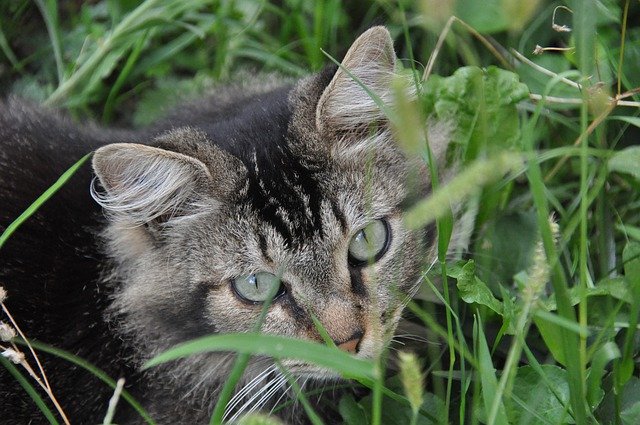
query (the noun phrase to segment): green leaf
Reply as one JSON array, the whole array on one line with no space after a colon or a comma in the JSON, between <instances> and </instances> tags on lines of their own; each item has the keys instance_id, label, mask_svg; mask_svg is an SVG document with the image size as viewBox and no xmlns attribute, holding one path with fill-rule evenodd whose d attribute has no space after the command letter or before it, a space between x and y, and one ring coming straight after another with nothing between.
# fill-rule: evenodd
<instances>
[{"instance_id":1,"label":"green leaf","mask_svg":"<svg viewBox=\"0 0 640 425\"><path fill-rule=\"evenodd\" d=\"M445 78L431 78L425 83L424 90L425 95L424 100L427 113L434 113L440 120L457 123L452 139L462 149L466 160L477 158L479 152L486 150L493 152L516 146L520 140L519 117L516 105L519 101L528 98L528 87L520 82L517 74L492 66L485 69L474 67L464 67L457 70L452 76Z\"/></svg>"},{"instance_id":2,"label":"green leaf","mask_svg":"<svg viewBox=\"0 0 640 425\"><path fill-rule=\"evenodd\" d=\"M620 390L619 395L612 391L607 391L603 401L598 410L598 417L602 419L601 423L616 423L616 419L620 419L620 423L624 425L637 425L637 420L640 415L640 377L632 376Z\"/></svg>"},{"instance_id":3,"label":"green leaf","mask_svg":"<svg viewBox=\"0 0 640 425\"><path fill-rule=\"evenodd\" d=\"M375 365L371 362L359 359L339 350L315 343L294 338L254 333L241 333L239 334L229 334L205 336L179 345L162 353L150 360L144 365L145 369L173 360L200 353L220 351L226 351L268 356L277 359L297 359L307 361L316 365L329 368L349 378L358 379L370 379L376 376Z\"/></svg>"},{"instance_id":4,"label":"green leaf","mask_svg":"<svg viewBox=\"0 0 640 425\"><path fill-rule=\"evenodd\" d=\"M628 286L624 278L617 277L615 278L606 278L596 284L594 287L582 288L576 286L569 289L569 296L571 305L576 305L583 300L584 297L603 296L610 296L630 304L632 300L630 297ZM547 300L539 300L547 311L553 311L557 309L555 294L551 294Z\"/></svg>"},{"instance_id":5,"label":"green leaf","mask_svg":"<svg viewBox=\"0 0 640 425\"><path fill-rule=\"evenodd\" d=\"M539 314L533 316L533 321L540 333L545 344L556 361L564 365L566 364L565 354L563 343L564 333L562 327Z\"/></svg>"},{"instance_id":6,"label":"green leaf","mask_svg":"<svg viewBox=\"0 0 640 425\"><path fill-rule=\"evenodd\" d=\"M554 365L540 365L543 377L531 366L520 367L514 381L512 394L518 403L514 403L511 411L513 423L532 423L533 415L534 411L537 420L533 423L547 422L552 424L569 423L575 423L567 412L569 401L569 389L567 371Z\"/></svg>"},{"instance_id":7,"label":"green leaf","mask_svg":"<svg viewBox=\"0 0 640 425\"><path fill-rule=\"evenodd\" d=\"M502 314L502 305L499 300L495 298L491 291L484 282L481 281L475 274L475 262L470 259L461 269L453 270L448 274L457 279L457 286L460 295L463 300L468 303L477 303L488 307L498 314Z\"/></svg>"},{"instance_id":8,"label":"green leaf","mask_svg":"<svg viewBox=\"0 0 640 425\"><path fill-rule=\"evenodd\" d=\"M619 151L609 159L608 164L609 170L630 175L640 181L640 146L633 146Z\"/></svg>"}]
</instances>

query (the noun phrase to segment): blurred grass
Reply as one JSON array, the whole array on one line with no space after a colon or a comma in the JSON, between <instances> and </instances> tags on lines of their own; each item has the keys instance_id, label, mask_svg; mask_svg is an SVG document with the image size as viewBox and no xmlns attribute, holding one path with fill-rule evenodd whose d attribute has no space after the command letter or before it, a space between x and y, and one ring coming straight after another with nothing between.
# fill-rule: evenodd
<instances>
[{"instance_id":1,"label":"blurred grass","mask_svg":"<svg viewBox=\"0 0 640 425\"><path fill-rule=\"evenodd\" d=\"M104 0L92 2L43 0L16 0L0 3L0 94L21 96L68 110L77 118L124 125L149 123L183 99L251 73L273 73L295 77L321 69L327 62L324 53L339 59L358 34L373 24L385 24L394 36L398 52L422 93L419 105L400 102L405 112L396 119L402 144L431 164L433 160L422 129L415 129L415 120L429 117L450 120L456 124L449 157L462 171L449 185L432 166L433 197L418 204L405 218L414 227L437 219L439 266L425 275L424 289L410 307L415 332L442 345L414 342L410 346L428 371L420 413L398 394L403 392L395 377L370 382L375 395L345 402L344 406L369 412L366 421L383 422L390 402L396 415L421 423L545 423L574 423L633 424L640 411L640 381L637 377L640 274L637 267L640 191L638 153L640 103L640 2L625 0L572 0L567 2L502 0L341 1L265 0ZM447 254L453 227L450 202L463 200L478 207L468 259L474 260L475 270L463 288L461 278L465 263L451 260ZM543 245L550 284L532 301L536 315L521 315L537 244ZM428 81L418 81L452 12L473 28L454 22L443 43ZM525 86L525 96L510 76L487 66L507 64ZM340 371L340 356L326 348L322 361ZM607 94L624 94L629 106L608 105ZM360 424L346 407L333 406L348 424ZM508 49L516 50L547 73L517 60ZM482 301L487 290L500 304L499 310ZM561 230L556 237L548 220L552 212ZM565 48L532 55L535 46ZM504 380L497 400L484 398ZM423 300L429 290L436 292L437 304ZM571 32L553 31L552 24L569 26ZM292 355L304 355L294 341ZM519 316L526 318L526 326L517 325ZM526 92L539 95L534 102Z\"/></svg>"}]
</instances>

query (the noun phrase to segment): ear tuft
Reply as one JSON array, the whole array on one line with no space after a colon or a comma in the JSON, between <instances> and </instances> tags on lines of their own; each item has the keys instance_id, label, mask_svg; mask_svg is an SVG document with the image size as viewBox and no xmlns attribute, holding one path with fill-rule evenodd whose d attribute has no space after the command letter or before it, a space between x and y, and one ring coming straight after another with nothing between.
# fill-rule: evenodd
<instances>
[{"instance_id":1,"label":"ear tuft","mask_svg":"<svg viewBox=\"0 0 640 425\"><path fill-rule=\"evenodd\" d=\"M381 99L386 104L391 104L393 100L392 83L395 73L396 56L393 47L393 41L387 29L381 26L377 26L366 31L355 41L348 51L340 67L320 98L316 111L316 127L320 133L333 132L344 132L358 130L385 119L384 113L368 93L362 88L361 83Z\"/></svg>"},{"instance_id":2,"label":"ear tuft","mask_svg":"<svg viewBox=\"0 0 640 425\"><path fill-rule=\"evenodd\" d=\"M139 144L117 143L98 148L93 157L93 168L104 190L100 191L92 185L92 196L113 219L126 221L132 225L141 225L162 217L184 217L203 211L204 205L201 193L205 187L211 183L211 174L202 162L192 157L178 153Z\"/></svg>"}]
</instances>

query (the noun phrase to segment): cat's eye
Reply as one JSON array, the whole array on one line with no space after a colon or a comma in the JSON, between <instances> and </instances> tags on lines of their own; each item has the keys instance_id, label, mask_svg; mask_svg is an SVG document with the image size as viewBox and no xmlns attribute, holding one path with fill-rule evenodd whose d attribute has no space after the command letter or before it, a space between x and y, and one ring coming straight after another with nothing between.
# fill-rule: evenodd
<instances>
[{"instance_id":1,"label":"cat's eye","mask_svg":"<svg viewBox=\"0 0 640 425\"><path fill-rule=\"evenodd\" d=\"M237 296L246 301L253 303L261 303L271 298L274 299L285 293L285 288L280 278L273 274L265 272L259 272L253 274L241 276L232 280L232 287Z\"/></svg>"},{"instance_id":2,"label":"cat's eye","mask_svg":"<svg viewBox=\"0 0 640 425\"><path fill-rule=\"evenodd\" d=\"M390 229L386 220L379 219L371 222L366 226L359 230L351 239L348 250L349 260L350 264L357 267L372 263L378 260L384 255L388 248L390 241Z\"/></svg>"}]
</instances>

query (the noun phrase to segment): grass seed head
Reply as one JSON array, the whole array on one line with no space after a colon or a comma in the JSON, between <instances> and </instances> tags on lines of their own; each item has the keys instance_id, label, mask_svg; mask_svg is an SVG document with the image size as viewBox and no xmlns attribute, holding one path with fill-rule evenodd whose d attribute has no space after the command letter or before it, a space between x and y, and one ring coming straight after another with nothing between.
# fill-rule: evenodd
<instances>
[{"instance_id":1,"label":"grass seed head","mask_svg":"<svg viewBox=\"0 0 640 425\"><path fill-rule=\"evenodd\" d=\"M20 352L11 348L9 348L4 350L1 354L4 357L10 361L15 364L21 364L25 361L25 357L24 353Z\"/></svg>"},{"instance_id":2,"label":"grass seed head","mask_svg":"<svg viewBox=\"0 0 640 425\"><path fill-rule=\"evenodd\" d=\"M414 353L406 352L399 352L400 372L401 381L403 385L406 396L409 401L413 411L417 412L422 404L423 394L423 378L419 361Z\"/></svg>"},{"instance_id":3,"label":"grass seed head","mask_svg":"<svg viewBox=\"0 0 640 425\"><path fill-rule=\"evenodd\" d=\"M11 340L16 336L16 332L14 328L10 325L4 322L0 322L0 340L4 342L10 341Z\"/></svg>"}]
</instances>

